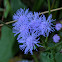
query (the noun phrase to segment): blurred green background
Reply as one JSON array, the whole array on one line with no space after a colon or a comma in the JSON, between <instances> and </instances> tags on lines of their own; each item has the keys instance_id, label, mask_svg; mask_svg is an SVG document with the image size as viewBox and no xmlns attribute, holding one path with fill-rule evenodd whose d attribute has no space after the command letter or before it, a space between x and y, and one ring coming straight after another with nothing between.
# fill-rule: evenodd
<instances>
[{"instance_id":1,"label":"blurred green background","mask_svg":"<svg viewBox=\"0 0 62 62\"><path fill-rule=\"evenodd\" d=\"M14 37L11 29L4 25L3 28L1 25L0 28L0 62L18 62L18 61L22 62L23 60L21 59L24 59L24 62L28 61L29 62L34 62L34 59L32 59L36 56L34 55L32 56L28 54L29 55L24 55L24 53L19 50L18 44L16 38L18 36ZM43 12L48 10L48 0L0 0L0 20L4 22L8 22L13 20L12 17L13 15L18 9L23 8L29 8L29 10L35 12L33 11L38 12ZM56 9L62 7L62 0L50 0L50 7L51 11L52 9ZM55 18L57 22L60 22L62 19L62 10L60 10L58 11L52 12L53 18L54 20ZM39 60L39 54L41 53L37 52L38 53L34 52ZM47 18L48 16L47 17L48 14L49 13L45 14ZM10 23L9 25L11 25ZM57 55L59 55L58 53ZM49 61L49 58L48 59Z\"/></svg>"}]
</instances>

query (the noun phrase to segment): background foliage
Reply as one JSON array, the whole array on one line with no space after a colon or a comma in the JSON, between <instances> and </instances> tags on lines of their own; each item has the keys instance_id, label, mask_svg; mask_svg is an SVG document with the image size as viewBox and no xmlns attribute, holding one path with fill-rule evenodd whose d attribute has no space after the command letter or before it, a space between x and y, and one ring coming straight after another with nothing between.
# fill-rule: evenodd
<instances>
[{"instance_id":1,"label":"background foliage","mask_svg":"<svg viewBox=\"0 0 62 62\"><path fill-rule=\"evenodd\" d=\"M61 45L59 46L55 49L53 50L55 51L49 52L51 51L45 52L41 52L45 49L39 48L39 51L37 52L34 51L35 54L31 56L30 54L26 55L25 56L23 52L19 50L18 45L16 38L18 36L15 37L13 36L12 29L11 29L8 27L4 25L2 28L0 25L0 62L14 62L19 61L23 62L21 61L27 62L25 61L31 62L35 62L33 61L38 62L40 59L40 62L54 62L53 60L54 58L55 62L61 62L62 62L62 53L60 53L62 46ZM19 9L22 8L29 8L31 12L32 11L43 12L48 10L48 0L0 0L0 20L2 20L4 22L11 21L12 19L13 14ZM62 7L62 0L50 0L50 9L55 9L61 7ZM53 19L56 19L56 23L61 22L62 24L62 10L53 12L52 11ZM55 33L58 33L61 37L62 38L62 31L58 32L55 31L55 32L51 34L48 40L49 40L48 43L49 48L50 47L55 45L56 44L51 42L53 42L52 37ZM47 18L48 15L49 14L45 14ZM9 25L12 26L12 24ZM44 40L43 38L42 40ZM62 41L62 39L60 40ZM53 52L55 53L52 53Z\"/></svg>"}]
</instances>

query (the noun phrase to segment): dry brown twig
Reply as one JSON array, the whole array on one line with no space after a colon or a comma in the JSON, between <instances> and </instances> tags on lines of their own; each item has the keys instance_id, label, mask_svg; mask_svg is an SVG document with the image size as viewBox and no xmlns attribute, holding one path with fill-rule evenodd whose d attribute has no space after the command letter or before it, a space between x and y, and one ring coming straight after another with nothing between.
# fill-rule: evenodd
<instances>
[{"instance_id":1,"label":"dry brown twig","mask_svg":"<svg viewBox=\"0 0 62 62\"><path fill-rule=\"evenodd\" d=\"M62 8L62 7L56 9L50 10L51 12L61 10ZM43 14L45 14L49 12L50 11L43 11L45 12L41 12L40 15ZM9 22L4 23L7 24L8 24L16 22L17 21L11 21ZM0 24L0 26L3 26L4 24Z\"/></svg>"}]
</instances>

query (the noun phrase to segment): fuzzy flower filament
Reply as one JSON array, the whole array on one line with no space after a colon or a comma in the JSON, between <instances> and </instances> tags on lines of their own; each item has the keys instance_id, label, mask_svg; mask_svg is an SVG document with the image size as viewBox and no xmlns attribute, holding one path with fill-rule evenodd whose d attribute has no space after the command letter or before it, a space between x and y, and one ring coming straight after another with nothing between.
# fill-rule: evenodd
<instances>
[{"instance_id":1,"label":"fuzzy flower filament","mask_svg":"<svg viewBox=\"0 0 62 62\"><path fill-rule=\"evenodd\" d=\"M23 43L23 45L19 45L19 48L23 51L25 48L24 54L28 54L29 51L33 56L33 51L32 53L33 47L35 51L36 47L35 45L37 45L39 47L41 47L41 45L37 44L41 42L37 40L39 40L40 39L35 39L37 38L32 35L28 35L30 36L26 37L26 39L22 39L24 38L18 40L19 43Z\"/></svg>"},{"instance_id":2,"label":"fuzzy flower filament","mask_svg":"<svg viewBox=\"0 0 62 62\"><path fill-rule=\"evenodd\" d=\"M55 42L55 43L59 42L60 39L60 35L59 37L56 33L53 37L53 42Z\"/></svg>"},{"instance_id":3,"label":"fuzzy flower filament","mask_svg":"<svg viewBox=\"0 0 62 62\"><path fill-rule=\"evenodd\" d=\"M36 49L36 46L35 45L37 45L38 47L42 47L38 43L40 43L40 41L38 41L39 39L36 39L39 35L35 33L36 32L37 24L38 24L39 27L39 23L37 23L39 19L39 16L38 13L34 13L35 14L35 16L33 16L33 13L28 11L28 9L24 10L24 9L19 9L19 10L17 10L16 14L13 15L13 19L18 21L11 25L13 25L13 33L15 33L14 36L16 36L18 34L18 37L17 37L18 43L20 43L21 44L22 43L23 45L19 45L20 50L22 50L23 51L24 50L24 54L28 54L29 51L31 54L33 54L32 50L34 49L35 50ZM37 22L36 21L37 21ZM34 25L35 24L35 25ZM14 30L15 29L15 30Z\"/></svg>"},{"instance_id":4,"label":"fuzzy flower filament","mask_svg":"<svg viewBox=\"0 0 62 62\"><path fill-rule=\"evenodd\" d=\"M41 19L39 27L40 34L46 37L47 36L48 38L49 34L50 33L56 31L54 30L54 26L52 22L56 20L54 20L52 19L52 15L51 13L46 21L46 19L45 15L41 15ZM43 16L43 17L42 18L42 16Z\"/></svg>"},{"instance_id":5,"label":"fuzzy flower filament","mask_svg":"<svg viewBox=\"0 0 62 62\"><path fill-rule=\"evenodd\" d=\"M61 30L62 26L62 24L61 23L57 23L55 27L55 28L57 31Z\"/></svg>"},{"instance_id":6,"label":"fuzzy flower filament","mask_svg":"<svg viewBox=\"0 0 62 62\"><path fill-rule=\"evenodd\" d=\"M39 42L40 44L39 37L41 35L42 35L46 37L47 36L49 36L49 33L54 32L54 26L52 22L56 20L54 20L52 19L52 15L51 13L47 20L46 19L45 15L43 15L39 16L38 12L34 12L34 16L32 12L29 12L29 9L24 10L26 9L21 9L20 7L20 9L16 11L16 12L13 16L13 20L15 21L16 20L18 21L12 24L13 28L13 33L15 33L14 36L18 35L17 40L19 41L17 42L21 44L19 46L20 50L24 51L24 54L28 54L29 51L32 55L33 53L33 48L35 50L36 49L37 51L36 46L40 47L44 47L38 44Z\"/></svg>"}]
</instances>

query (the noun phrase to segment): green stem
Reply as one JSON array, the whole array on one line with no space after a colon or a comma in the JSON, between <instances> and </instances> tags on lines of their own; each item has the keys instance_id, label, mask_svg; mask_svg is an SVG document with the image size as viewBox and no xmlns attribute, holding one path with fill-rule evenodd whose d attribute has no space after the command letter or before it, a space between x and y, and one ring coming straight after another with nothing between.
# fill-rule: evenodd
<instances>
[{"instance_id":1,"label":"green stem","mask_svg":"<svg viewBox=\"0 0 62 62\"><path fill-rule=\"evenodd\" d=\"M37 58L33 52L32 58L33 57L35 62L38 62Z\"/></svg>"},{"instance_id":2,"label":"green stem","mask_svg":"<svg viewBox=\"0 0 62 62\"><path fill-rule=\"evenodd\" d=\"M46 37L45 42L47 42L48 38L49 37Z\"/></svg>"},{"instance_id":3,"label":"green stem","mask_svg":"<svg viewBox=\"0 0 62 62\"><path fill-rule=\"evenodd\" d=\"M2 21L0 19L0 23L1 23L8 27L12 29L12 26L10 26L6 24Z\"/></svg>"},{"instance_id":4,"label":"green stem","mask_svg":"<svg viewBox=\"0 0 62 62\"><path fill-rule=\"evenodd\" d=\"M47 43L48 37L46 37L45 41L45 45L47 48Z\"/></svg>"},{"instance_id":5,"label":"green stem","mask_svg":"<svg viewBox=\"0 0 62 62\"><path fill-rule=\"evenodd\" d=\"M48 4L49 16L50 14L50 0L48 0Z\"/></svg>"}]
</instances>

